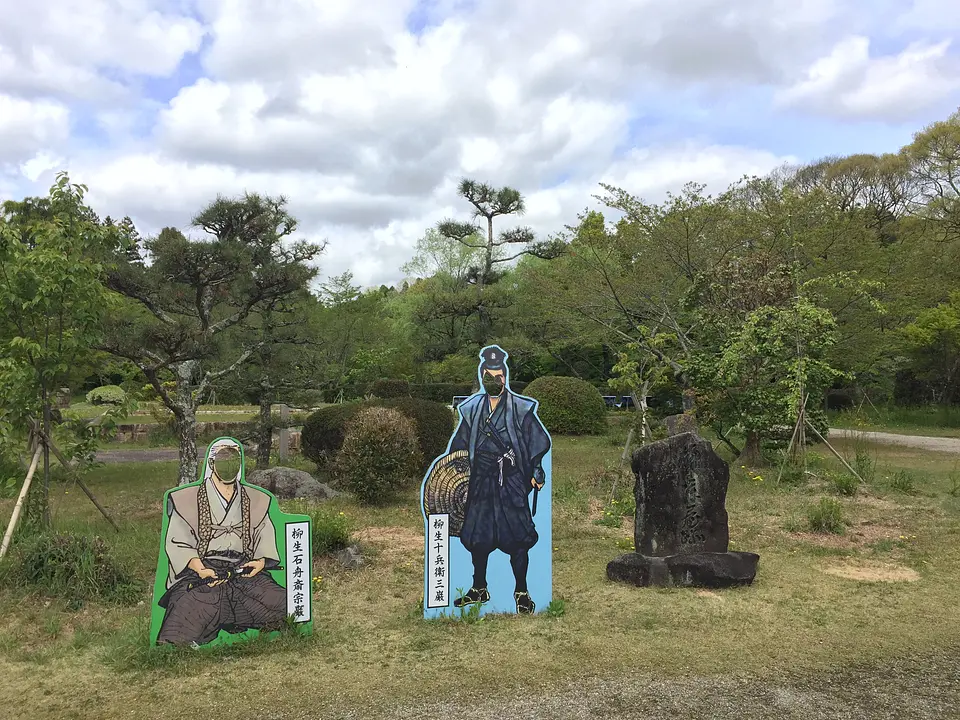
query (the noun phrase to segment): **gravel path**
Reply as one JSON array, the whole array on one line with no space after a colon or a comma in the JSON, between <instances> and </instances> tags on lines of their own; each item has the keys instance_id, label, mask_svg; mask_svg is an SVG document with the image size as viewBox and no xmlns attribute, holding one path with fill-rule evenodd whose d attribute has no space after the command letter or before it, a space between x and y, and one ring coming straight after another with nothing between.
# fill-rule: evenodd
<instances>
[{"instance_id":1,"label":"gravel path","mask_svg":"<svg viewBox=\"0 0 960 720\"><path fill-rule=\"evenodd\" d=\"M960 677L954 649L935 651L922 657L894 658L881 666L835 669L805 676L759 679L747 677L688 677L668 679L640 672L623 678L599 678L501 694L492 689L489 697L461 697L449 702L425 702L421 705L334 712L323 710L282 711L271 715L279 720L361 719L408 720L424 718L468 718L472 720L498 720L502 718L565 720L615 719L620 720L835 720L942 720L960 717Z\"/></svg>"},{"instance_id":2,"label":"gravel path","mask_svg":"<svg viewBox=\"0 0 960 720\"><path fill-rule=\"evenodd\" d=\"M905 435L882 432L863 431L846 429L838 429L830 428L828 437L836 437L847 438L861 436L866 440L886 444L892 444L949 453L960 453L960 438L953 438Z\"/></svg>"}]
</instances>

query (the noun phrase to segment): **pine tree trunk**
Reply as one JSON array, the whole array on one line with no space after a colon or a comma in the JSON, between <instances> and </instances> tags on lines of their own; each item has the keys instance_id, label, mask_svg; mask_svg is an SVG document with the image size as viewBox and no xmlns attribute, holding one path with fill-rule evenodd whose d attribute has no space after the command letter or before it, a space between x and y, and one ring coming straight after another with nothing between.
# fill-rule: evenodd
<instances>
[{"instance_id":1,"label":"pine tree trunk","mask_svg":"<svg viewBox=\"0 0 960 720\"><path fill-rule=\"evenodd\" d=\"M269 468L273 435L272 416L271 412L272 406L272 394L268 388L261 391L260 397L257 436L256 469L261 470Z\"/></svg>"},{"instance_id":2,"label":"pine tree trunk","mask_svg":"<svg viewBox=\"0 0 960 720\"><path fill-rule=\"evenodd\" d=\"M487 279L492 270L493 260L494 241L492 216L488 216L488 221L486 250L484 260L477 286L478 296L478 340L481 345L486 345L490 335L490 324L485 302L484 293Z\"/></svg>"},{"instance_id":3,"label":"pine tree trunk","mask_svg":"<svg viewBox=\"0 0 960 720\"><path fill-rule=\"evenodd\" d=\"M176 368L178 378L174 398L175 407L171 408L175 416L179 445L179 459L178 484L183 485L196 481L198 476L197 422L196 409L192 393L194 377L199 364L197 360L190 360L178 364Z\"/></svg>"}]
</instances>

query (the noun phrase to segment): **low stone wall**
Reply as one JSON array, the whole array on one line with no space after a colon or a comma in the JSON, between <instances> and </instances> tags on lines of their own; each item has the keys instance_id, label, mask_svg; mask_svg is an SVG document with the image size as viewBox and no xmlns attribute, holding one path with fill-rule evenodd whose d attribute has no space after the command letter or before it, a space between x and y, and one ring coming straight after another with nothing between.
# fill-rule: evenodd
<instances>
[{"instance_id":1,"label":"low stone wall","mask_svg":"<svg viewBox=\"0 0 960 720\"><path fill-rule=\"evenodd\" d=\"M121 443L144 441L149 438L151 432L158 427L156 423L138 423L136 424L123 424L117 425L114 441ZM217 422L197 422L197 436L221 435L230 436L240 429L246 427L247 423ZM299 450L301 433L299 429L291 429L289 447L291 451ZM278 432L274 431L274 445L276 448L278 441Z\"/></svg>"}]
</instances>

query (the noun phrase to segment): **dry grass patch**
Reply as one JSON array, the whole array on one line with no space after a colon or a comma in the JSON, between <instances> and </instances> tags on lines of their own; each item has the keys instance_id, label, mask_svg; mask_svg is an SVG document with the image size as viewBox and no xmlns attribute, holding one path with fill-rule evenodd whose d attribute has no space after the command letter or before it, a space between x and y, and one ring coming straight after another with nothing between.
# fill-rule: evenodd
<instances>
[{"instance_id":1,"label":"dry grass patch","mask_svg":"<svg viewBox=\"0 0 960 720\"><path fill-rule=\"evenodd\" d=\"M860 560L855 563L851 562L830 565L824 568L824 572L830 575L860 582L914 582L921 579L920 573L910 568L888 563L872 562L868 560Z\"/></svg>"}]
</instances>

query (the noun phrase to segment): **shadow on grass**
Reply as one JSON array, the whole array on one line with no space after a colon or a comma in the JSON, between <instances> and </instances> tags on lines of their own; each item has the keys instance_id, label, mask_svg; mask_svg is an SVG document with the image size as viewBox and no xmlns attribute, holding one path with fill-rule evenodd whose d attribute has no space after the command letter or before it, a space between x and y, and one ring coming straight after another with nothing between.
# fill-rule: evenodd
<instances>
[{"instance_id":1,"label":"shadow on grass","mask_svg":"<svg viewBox=\"0 0 960 720\"><path fill-rule=\"evenodd\" d=\"M242 642L197 648L167 645L152 647L150 643L150 621L147 613L142 613L113 635L107 639L102 648L101 659L105 665L119 673L157 673L174 676L193 674L223 660L247 658L286 652L301 652L305 649L324 642L325 635L321 629L315 628L313 634L305 634L291 623L275 633L262 633Z\"/></svg>"}]
</instances>

